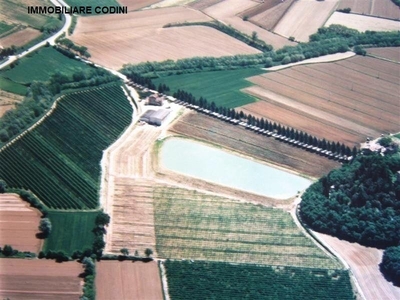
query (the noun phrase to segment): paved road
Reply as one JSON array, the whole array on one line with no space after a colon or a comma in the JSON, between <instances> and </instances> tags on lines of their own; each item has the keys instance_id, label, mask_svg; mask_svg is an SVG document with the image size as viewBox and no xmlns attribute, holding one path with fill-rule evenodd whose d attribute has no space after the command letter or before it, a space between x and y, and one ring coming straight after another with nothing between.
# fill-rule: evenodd
<instances>
[{"instance_id":1,"label":"paved road","mask_svg":"<svg viewBox=\"0 0 400 300\"><path fill-rule=\"evenodd\" d=\"M55 44L55 40L64 33L67 33L69 27L71 23L72 19L71 15L67 14L64 15L65 19L65 22L63 27L56 33L50 37L43 41L33 46L27 50L18 55L14 55L9 57L9 59L1 64L0 65L0 69L4 68L5 67L20 58L34 51L43 46L44 46L48 41L50 45L54 45ZM69 7L64 1L60 0L50 0L53 4L55 6L60 6L60 7L64 6Z\"/></svg>"}]
</instances>

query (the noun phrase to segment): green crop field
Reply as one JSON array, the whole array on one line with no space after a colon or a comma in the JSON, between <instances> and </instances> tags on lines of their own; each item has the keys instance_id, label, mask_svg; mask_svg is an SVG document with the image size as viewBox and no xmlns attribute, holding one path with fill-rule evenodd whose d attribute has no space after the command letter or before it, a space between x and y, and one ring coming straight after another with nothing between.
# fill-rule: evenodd
<instances>
[{"instance_id":1,"label":"green crop field","mask_svg":"<svg viewBox=\"0 0 400 300\"><path fill-rule=\"evenodd\" d=\"M23 84L27 84L33 81L47 81L50 77L50 75L54 74L57 70L68 76L79 70L83 70L91 68L91 67L77 60L68 58L51 47L43 47L30 55L21 59L20 60L19 64L12 69L9 69L0 73L2 77L6 77L15 82Z\"/></svg>"},{"instance_id":2,"label":"green crop field","mask_svg":"<svg viewBox=\"0 0 400 300\"><path fill-rule=\"evenodd\" d=\"M61 21L58 19L58 14L28 14L27 5L34 5L32 6L41 5L51 5L51 2L47 0L31 0L28 2L24 0L0 0L0 7L3 7L1 14L5 16L14 23L19 23L30 26L34 28L39 30L44 27L55 24L61 25Z\"/></svg>"},{"instance_id":3,"label":"green crop field","mask_svg":"<svg viewBox=\"0 0 400 300\"><path fill-rule=\"evenodd\" d=\"M153 83L157 86L161 83L165 84L170 87L172 93L180 89L191 93L197 98L202 97L206 98L209 102L214 101L217 106L224 106L230 108L238 107L247 104L257 101L255 98L242 92L239 90L253 85L246 78L264 73L265 71L258 69L240 69L238 70L216 71L169 76L153 80Z\"/></svg>"},{"instance_id":4,"label":"green crop field","mask_svg":"<svg viewBox=\"0 0 400 300\"><path fill-rule=\"evenodd\" d=\"M92 248L95 235L92 231L95 226L95 219L98 213L97 211L89 212L68 212L50 211L48 215L52 225L52 231L45 243L44 251L52 250L53 251L63 251L67 254L71 254L75 251L78 250L82 251L88 248Z\"/></svg>"},{"instance_id":5,"label":"green crop field","mask_svg":"<svg viewBox=\"0 0 400 300\"><path fill-rule=\"evenodd\" d=\"M27 87L21 84L17 83L14 82L0 76L0 90L2 90L13 93L21 95L26 95L27 91Z\"/></svg>"},{"instance_id":6,"label":"green crop field","mask_svg":"<svg viewBox=\"0 0 400 300\"><path fill-rule=\"evenodd\" d=\"M335 270L313 269L290 267L259 266L242 264L234 265L226 263L207 262L171 261L167 260L165 264L168 282L168 291L172 299L190 299L194 300L211 299L227 300L238 299L304 299L309 300L332 299L349 300L354 298L348 271L342 270Z\"/></svg>"},{"instance_id":7,"label":"green crop field","mask_svg":"<svg viewBox=\"0 0 400 300\"><path fill-rule=\"evenodd\" d=\"M156 241L157 252L160 257L182 259L195 259L216 261L243 262L258 264L277 265L285 265L305 267L340 268L341 266L337 261L329 257L308 238L301 231L296 225L289 213L279 209L268 208L229 200L182 189L164 188L156 188L154 194Z\"/></svg>"},{"instance_id":8,"label":"green crop field","mask_svg":"<svg viewBox=\"0 0 400 300\"><path fill-rule=\"evenodd\" d=\"M8 147L0 150L0 178L6 181L10 187L29 189L35 194L50 208L65 209L92 209L98 207L98 193L101 167L100 163L104 150L115 140L131 122L132 108L118 83L106 86L68 94L59 101L55 110L41 124Z\"/></svg>"},{"instance_id":9,"label":"green crop field","mask_svg":"<svg viewBox=\"0 0 400 300\"><path fill-rule=\"evenodd\" d=\"M4 23L6 22L0 21L0 36L10 30L14 27L15 27L15 25Z\"/></svg>"}]
</instances>

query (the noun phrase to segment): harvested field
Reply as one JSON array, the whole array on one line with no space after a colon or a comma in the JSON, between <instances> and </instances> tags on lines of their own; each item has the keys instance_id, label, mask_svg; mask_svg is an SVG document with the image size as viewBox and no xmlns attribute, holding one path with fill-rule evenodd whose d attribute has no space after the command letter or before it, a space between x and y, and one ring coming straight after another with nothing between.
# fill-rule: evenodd
<instances>
[{"instance_id":1,"label":"harvested field","mask_svg":"<svg viewBox=\"0 0 400 300\"><path fill-rule=\"evenodd\" d=\"M199 10L203 10L220 2L225 1L223 0L199 0L191 2L188 6L194 9Z\"/></svg>"},{"instance_id":2,"label":"harvested field","mask_svg":"<svg viewBox=\"0 0 400 300\"><path fill-rule=\"evenodd\" d=\"M236 29L246 34L251 36L254 31L258 33L258 38L273 46L274 48L278 49L286 45L294 45L297 43L291 42L285 38L270 32L250 22L243 21L242 17L239 16L242 12L252 8L260 3L254 1L248 0L226 0L215 5L211 6L204 10L206 14L224 23L232 26Z\"/></svg>"},{"instance_id":3,"label":"harvested field","mask_svg":"<svg viewBox=\"0 0 400 300\"><path fill-rule=\"evenodd\" d=\"M18 195L12 194L0 194L0 246L2 247L7 244L20 251L27 251L37 253L41 250L42 240L36 238L36 234L39 233L38 228L40 220L41 214L38 210L30 207L28 203L23 201Z\"/></svg>"},{"instance_id":4,"label":"harvested field","mask_svg":"<svg viewBox=\"0 0 400 300\"><path fill-rule=\"evenodd\" d=\"M263 100L243 107L245 111L258 116L263 116L270 120L279 122L284 125L305 131L320 138L342 142L350 146L356 145L364 140L368 136L376 137L383 133L397 132L400 128L398 117L400 106L398 99L399 90L398 85L400 65L374 58L357 56L352 58L332 63L307 65L299 66L250 78L258 87L251 87L245 90L251 94Z\"/></svg>"},{"instance_id":5,"label":"harvested field","mask_svg":"<svg viewBox=\"0 0 400 300\"><path fill-rule=\"evenodd\" d=\"M249 131L240 126L234 126L213 118L196 113L189 113L172 126L171 131L178 134L185 136L202 140L206 142L213 143L243 154L253 156L261 160L313 177L320 177L326 174L333 168L340 166L338 163L278 141Z\"/></svg>"},{"instance_id":6,"label":"harvested field","mask_svg":"<svg viewBox=\"0 0 400 300\"><path fill-rule=\"evenodd\" d=\"M324 1L308 0L299 0L294 3L275 27L273 32L288 38L292 36L298 41L305 42L309 42L309 36L317 32L318 28L322 27L336 7L338 0L328 0Z\"/></svg>"},{"instance_id":7,"label":"harvested field","mask_svg":"<svg viewBox=\"0 0 400 300\"><path fill-rule=\"evenodd\" d=\"M398 21L391 20L362 15L350 14L342 13L338 12L334 12L330 18L329 18L325 24L326 28L327 27L332 24L336 24L346 26L346 27L355 29L361 32L368 30L373 31L395 31L399 30L400 22Z\"/></svg>"},{"instance_id":8,"label":"harvested field","mask_svg":"<svg viewBox=\"0 0 400 300\"><path fill-rule=\"evenodd\" d=\"M400 19L400 11L399 7L394 4L391 0L340 0L338 9L351 8L351 13L369 15L392 19Z\"/></svg>"},{"instance_id":9,"label":"harvested field","mask_svg":"<svg viewBox=\"0 0 400 300\"><path fill-rule=\"evenodd\" d=\"M400 287L396 287L385 279L379 269L379 265L381 261L383 253L383 250L362 246L356 243L352 243L324 234L313 232L316 236L340 255L349 265L360 286L363 293L366 299L384 299L393 300L400 299Z\"/></svg>"},{"instance_id":10,"label":"harvested field","mask_svg":"<svg viewBox=\"0 0 400 300\"><path fill-rule=\"evenodd\" d=\"M183 6L189 4L196 0L163 0L150 6L149 9L160 8L175 6Z\"/></svg>"},{"instance_id":11,"label":"harvested field","mask_svg":"<svg viewBox=\"0 0 400 300\"><path fill-rule=\"evenodd\" d=\"M63 300L74 300L79 298L82 293L82 280L79 276L83 271L82 265L77 262L69 262L57 263L53 260L41 260L37 259L33 260L21 259L6 259L4 258L0 260L0 295L1 299L25 300L48 300L52 299Z\"/></svg>"},{"instance_id":12,"label":"harvested field","mask_svg":"<svg viewBox=\"0 0 400 300\"><path fill-rule=\"evenodd\" d=\"M178 59L199 56L224 56L240 54L251 54L261 52L241 42L210 27L197 26L162 28L165 24L177 22L181 23L185 22L210 21L209 17L195 10L181 7L170 8L132 12L125 15L108 15L79 19L73 38L76 43L87 46L92 56L92 60L108 67L117 69L126 63L136 63L148 61L162 61L168 59Z\"/></svg>"},{"instance_id":13,"label":"harvested field","mask_svg":"<svg viewBox=\"0 0 400 300\"><path fill-rule=\"evenodd\" d=\"M282 2L281 0L267 0L265 3L250 11L244 13L249 13L252 15L249 20L253 23L259 26L268 30L272 31L285 14L288 11L295 1L293 0L287 0Z\"/></svg>"},{"instance_id":14,"label":"harvested field","mask_svg":"<svg viewBox=\"0 0 400 300\"><path fill-rule=\"evenodd\" d=\"M96 299L100 300L121 299L125 299L162 300L163 296L160 276L157 262L148 262L150 263L123 261L124 262L114 261L101 261L96 264Z\"/></svg>"},{"instance_id":15,"label":"harvested field","mask_svg":"<svg viewBox=\"0 0 400 300\"><path fill-rule=\"evenodd\" d=\"M128 11L138 10L140 9L148 6L161 1L162 0L118 0L121 6L126 6L128 7Z\"/></svg>"},{"instance_id":16,"label":"harvested field","mask_svg":"<svg viewBox=\"0 0 400 300\"><path fill-rule=\"evenodd\" d=\"M22 46L26 44L30 41L39 36L40 36L41 32L35 29L29 28L29 27L22 30L7 36L0 39L0 45L5 48L14 45L17 47Z\"/></svg>"},{"instance_id":17,"label":"harvested field","mask_svg":"<svg viewBox=\"0 0 400 300\"><path fill-rule=\"evenodd\" d=\"M396 47L389 47L385 48L370 48L366 49L368 54L372 56L374 56L385 59L400 63L400 48Z\"/></svg>"}]
</instances>

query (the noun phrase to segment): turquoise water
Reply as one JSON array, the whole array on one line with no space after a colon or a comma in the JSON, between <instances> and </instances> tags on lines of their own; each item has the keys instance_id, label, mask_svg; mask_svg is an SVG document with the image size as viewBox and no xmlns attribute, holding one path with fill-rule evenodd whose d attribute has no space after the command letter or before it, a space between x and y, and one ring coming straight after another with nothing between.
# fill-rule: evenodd
<instances>
[{"instance_id":1,"label":"turquoise water","mask_svg":"<svg viewBox=\"0 0 400 300\"><path fill-rule=\"evenodd\" d=\"M170 138L165 141L162 147L160 156L163 167L175 172L181 173L186 175L222 185L270 197L281 199L292 197L299 191L306 189L312 182L304 178L282 170L253 161L201 143L184 139L174 138Z\"/></svg>"}]
</instances>

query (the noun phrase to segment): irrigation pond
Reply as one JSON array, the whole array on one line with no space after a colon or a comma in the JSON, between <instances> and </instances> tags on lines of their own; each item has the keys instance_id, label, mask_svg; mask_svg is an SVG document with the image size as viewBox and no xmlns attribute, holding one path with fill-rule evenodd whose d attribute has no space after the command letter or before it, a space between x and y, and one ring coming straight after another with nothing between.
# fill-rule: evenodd
<instances>
[{"instance_id":1,"label":"irrigation pond","mask_svg":"<svg viewBox=\"0 0 400 300\"><path fill-rule=\"evenodd\" d=\"M286 199L296 195L298 191L304 190L312 183L310 180L283 170L263 164L247 158L192 140L177 138L168 138L163 144L160 153L160 159L162 166L168 170L204 180L210 182L265 196L280 199Z\"/></svg>"}]
</instances>

